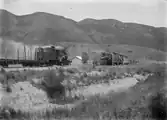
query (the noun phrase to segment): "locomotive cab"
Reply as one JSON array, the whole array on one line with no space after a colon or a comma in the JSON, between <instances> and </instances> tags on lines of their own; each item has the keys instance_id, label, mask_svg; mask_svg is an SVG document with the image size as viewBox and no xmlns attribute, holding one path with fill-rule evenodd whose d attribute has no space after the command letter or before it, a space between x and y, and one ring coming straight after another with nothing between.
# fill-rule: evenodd
<instances>
[{"instance_id":1,"label":"locomotive cab","mask_svg":"<svg viewBox=\"0 0 167 120\"><path fill-rule=\"evenodd\" d=\"M43 62L48 65L64 65L64 62L65 64L68 60L68 56L67 53L63 47L59 46L42 46L44 47L40 47L36 49L36 57L35 55L36 60L40 61L38 62Z\"/></svg>"}]
</instances>

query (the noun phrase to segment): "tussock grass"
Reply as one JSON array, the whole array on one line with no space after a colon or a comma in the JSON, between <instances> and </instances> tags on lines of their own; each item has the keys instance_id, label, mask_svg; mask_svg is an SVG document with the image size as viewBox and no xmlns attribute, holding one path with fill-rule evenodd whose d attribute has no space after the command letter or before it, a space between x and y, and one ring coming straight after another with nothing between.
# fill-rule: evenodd
<instances>
[{"instance_id":1,"label":"tussock grass","mask_svg":"<svg viewBox=\"0 0 167 120\"><path fill-rule=\"evenodd\" d=\"M101 68L101 72L104 69L108 72L108 77L103 77L103 79L111 79L111 77L116 76L121 76L125 73L136 74L140 74L153 73L153 76L148 77L146 81L142 81L138 83L134 86L126 91L119 93L111 93L104 97L97 95L93 96L89 99L87 101L83 101L77 105L74 109L62 108L65 106L60 106L56 104L48 103L42 105L34 112L30 111L34 114L30 114L30 112L10 110L12 108L5 108L15 115L10 115L11 118L20 118L19 115L23 118L28 120L39 119L45 119L49 120L54 119L76 119L80 120L85 119L100 119L98 120L111 119L117 120L124 119L131 119L129 120L135 119L139 120L148 119L154 119L165 120L167 107L166 108L167 103L166 102L167 100L165 96L165 90L162 90L165 84L166 70L166 66L163 64L150 63L152 64L141 64L123 67L112 68ZM61 82L67 78L63 73L63 71L50 70L48 71L44 71L41 73L36 74L37 76L44 77L43 81L44 81L42 85L45 87L45 91L50 95L54 90L52 88L59 86ZM90 77L86 75L81 78L75 78L79 80L77 81L87 79L87 81L94 79L94 81L102 79L98 76L94 77ZM67 69L67 71L72 74L76 73L81 70L76 71ZM85 68L84 71L91 71L91 68ZM70 79L72 78L67 77ZM5 115L2 116L5 117ZM70 108L70 104L69 107Z\"/></svg>"},{"instance_id":2,"label":"tussock grass","mask_svg":"<svg viewBox=\"0 0 167 120\"><path fill-rule=\"evenodd\" d=\"M78 73L80 71L76 68L70 68L66 69L68 73L75 74L73 73Z\"/></svg>"},{"instance_id":3,"label":"tussock grass","mask_svg":"<svg viewBox=\"0 0 167 120\"><path fill-rule=\"evenodd\" d=\"M155 77L159 77L158 75L148 78L147 83L139 83L139 84L131 88L127 91L120 93L112 93L110 94L104 98L99 96L99 95L94 96L90 99L79 106L72 112L74 116L81 115L79 116L90 117L94 117L97 119L101 118L106 119L131 119L136 119L140 120L145 119L159 119L164 120L166 116L166 112L165 112L167 108L165 103L167 99L164 97L164 93L159 94L160 90L159 92L160 85L162 87L163 82L160 84L159 82L159 85L155 86L155 83L153 84L148 83L148 81L150 82L154 81ZM158 79L156 78L157 82L160 78ZM154 114L157 112L159 114ZM140 89L143 88L142 90Z\"/></svg>"}]
</instances>

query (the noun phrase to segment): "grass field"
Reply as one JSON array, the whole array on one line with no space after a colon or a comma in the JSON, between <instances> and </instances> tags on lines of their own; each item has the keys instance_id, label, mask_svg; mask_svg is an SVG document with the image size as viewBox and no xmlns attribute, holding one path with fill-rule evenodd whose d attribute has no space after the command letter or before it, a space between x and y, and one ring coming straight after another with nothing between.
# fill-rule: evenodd
<instances>
[{"instance_id":1,"label":"grass field","mask_svg":"<svg viewBox=\"0 0 167 120\"><path fill-rule=\"evenodd\" d=\"M166 60L167 54L166 52L160 51L159 51L155 49L144 47L137 46L133 45L119 44L86 44L69 42L64 42L66 43L60 43L60 45L69 46L68 51L70 55L70 56L74 56L81 55L83 51L84 52L90 52L90 56L93 58L95 56L93 52L92 54L91 52L100 51L105 51L107 49L112 52L117 52L122 54L128 56L128 58L133 60L134 59L141 59L145 58L149 60L164 61Z\"/></svg>"},{"instance_id":2,"label":"grass field","mask_svg":"<svg viewBox=\"0 0 167 120\"><path fill-rule=\"evenodd\" d=\"M81 66L77 68L71 68L52 70L35 71L29 70L20 72L16 72L12 73L11 72L1 73L0 79L2 84L1 97L1 114L2 118L11 119L21 119L34 120L41 119L45 120L60 119L82 120L89 119L97 119L101 120L108 119L118 120L123 119L134 119L138 120L149 119L157 119L158 116L165 120L166 114L166 83L167 83L165 79L166 75L166 64L148 63L140 63L142 64L128 66L118 67L114 67L102 66L95 69L87 66ZM139 75L139 78L134 77ZM147 76L149 77L142 77Z\"/></svg>"}]
</instances>

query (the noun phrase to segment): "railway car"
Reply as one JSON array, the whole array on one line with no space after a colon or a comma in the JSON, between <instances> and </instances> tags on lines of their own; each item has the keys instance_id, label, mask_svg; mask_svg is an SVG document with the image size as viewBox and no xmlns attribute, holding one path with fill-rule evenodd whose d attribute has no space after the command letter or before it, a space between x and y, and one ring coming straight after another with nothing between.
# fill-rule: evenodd
<instances>
[{"instance_id":1,"label":"railway car","mask_svg":"<svg viewBox=\"0 0 167 120\"><path fill-rule=\"evenodd\" d=\"M115 52L111 53L107 52L102 52L101 55L100 61L100 65L123 65L124 63L125 58L127 58L127 57L122 55Z\"/></svg>"},{"instance_id":2,"label":"railway car","mask_svg":"<svg viewBox=\"0 0 167 120\"><path fill-rule=\"evenodd\" d=\"M27 66L31 67L36 66L36 67L40 66L44 66L61 65L67 65L71 62L68 60L68 56L67 52L64 47L60 46L55 46L51 45L49 46L44 46L35 48L34 55L33 59L0 59L0 66L7 67L10 65L19 64L23 65L21 66L26 66L27 68Z\"/></svg>"}]
</instances>

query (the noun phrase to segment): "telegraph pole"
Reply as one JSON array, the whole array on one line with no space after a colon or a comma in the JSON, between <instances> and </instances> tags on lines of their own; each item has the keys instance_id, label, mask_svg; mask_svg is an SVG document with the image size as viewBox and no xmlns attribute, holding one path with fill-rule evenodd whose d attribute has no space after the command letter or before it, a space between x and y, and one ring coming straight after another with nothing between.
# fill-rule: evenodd
<instances>
[{"instance_id":1,"label":"telegraph pole","mask_svg":"<svg viewBox=\"0 0 167 120\"><path fill-rule=\"evenodd\" d=\"M5 59L7 59L7 47L5 47Z\"/></svg>"},{"instance_id":2,"label":"telegraph pole","mask_svg":"<svg viewBox=\"0 0 167 120\"><path fill-rule=\"evenodd\" d=\"M17 56L19 62L19 49L17 47Z\"/></svg>"},{"instance_id":3,"label":"telegraph pole","mask_svg":"<svg viewBox=\"0 0 167 120\"><path fill-rule=\"evenodd\" d=\"M24 58L26 61L26 49L25 42L25 38L28 34L27 32L24 36L24 42L23 40L24 44Z\"/></svg>"},{"instance_id":4,"label":"telegraph pole","mask_svg":"<svg viewBox=\"0 0 167 120\"><path fill-rule=\"evenodd\" d=\"M48 46L49 44L49 38L48 40Z\"/></svg>"},{"instance_id":5,"label":"telegraph pole","mask_svg":"<svg viewBox=\"0 0 167 120\"><path fill-rule=\"evenodd\" d=\"M30 47L30 59L33 60L32 55L32 44Z\"/></svg>"},{"instance_id":6,"label":"telegraph pole","mask_svg":"<svg viewBox=\"0 0 167 120\"><path fill-rule=\"evenodd\" d=\"M90 48L88 48L88 52L89 60L91 60L91 55Z\"/></svg>"},{"instance_id":7,"label":"telegraph pole","mask_svg":"<svg viewBox=\"0 0 167 120\"><path fill-rule=\"evenodd\" d=\"M30 50L28 48L27 53L27 57L29 61L30 58Z\"/></svg>"},{"instance_id":8,"label":"telegraph pole","mask_svg":"<svg viewBox=\"0 0 167 120\"><path fill-rule=\"evenodd\" d=\"M26 61L26 47L24 42L24 58Z\"/></svg>"}]
</instances>

